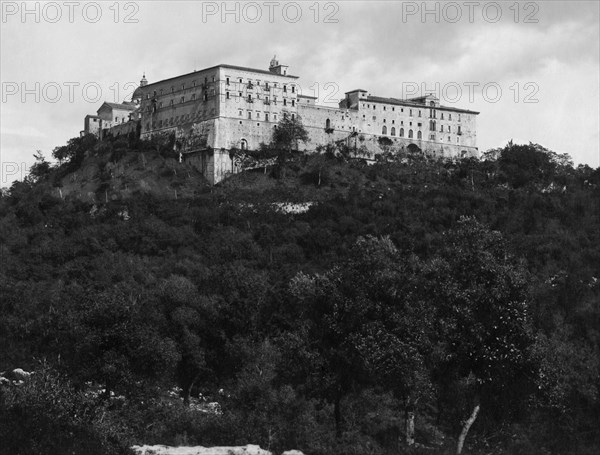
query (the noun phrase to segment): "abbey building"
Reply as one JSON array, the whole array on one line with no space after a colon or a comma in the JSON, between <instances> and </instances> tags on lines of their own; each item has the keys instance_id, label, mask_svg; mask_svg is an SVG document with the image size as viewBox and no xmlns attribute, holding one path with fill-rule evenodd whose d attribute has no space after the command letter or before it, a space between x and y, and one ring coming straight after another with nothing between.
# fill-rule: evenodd
<instances>
[{"instance_id":1,"label":"abbey building","mask_svg":"<svg viewBox=\"0 0 600 455\"><path fill-rule=\"evenodd\" d=\"M300 149L313 150L319 145L344 142L349 146L359 148L370 158L383 151L382 143L392 152L403 148L439 156L477 156L476 135L476 118L478 112L440 105L439 99L432 95L409 99L385 98L371 95L366 90L358 89L346 92L338 107L329 107L316 104L316 97L300 94L297 76L289 74L287 66L281 64L274 58L266 70L224 64L148 84L145 74L131 100L121 104L104 103L95 115L86 115L83 134L118 135L136 131L144 138L157 134L174 132L179 135L193 134L203 139L185 153L185 158L199 166L210 182L217 183L228 175L239 171L229 151L233 149L257 149L261 143L270 143L273 130L284 112L293 117L300 117L311 139L307 144L301 144Z\"/></svg>"}]
</instances>

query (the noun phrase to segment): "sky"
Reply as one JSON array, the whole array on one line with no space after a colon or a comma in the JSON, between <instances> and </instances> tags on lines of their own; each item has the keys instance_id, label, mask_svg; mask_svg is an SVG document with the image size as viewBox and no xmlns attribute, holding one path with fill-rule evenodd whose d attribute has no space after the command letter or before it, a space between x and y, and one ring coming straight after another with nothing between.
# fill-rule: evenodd
<instances>
[{"instance_id":1,"label":"sky","mask_svg":"<svg viewBox=\"0 0 600 455\"><path fill-rule=\"evenodd\" d=\"M218 2L216 1L75 1L37 2L3 1L0 28L0 78L3 86L0 107L0 133L1 187L25 176L38 149L50 160L53 148L80 134L86 114L94 114L103 101L118 102L128 99L145 72L149 83L223 63L265 69L274 55L298 77L302 93L318 97L321 104L335 106L347 91L361 87L376 96L406 98L434 92L443 104L478 111L477 144L481 152L503 146L509 141L538 143L558 153L569 153L577 164L600 167L600 3L596 1L477 1L467 2L337 1L333 2L297 1Z\"/></svg>"}]
</instances>

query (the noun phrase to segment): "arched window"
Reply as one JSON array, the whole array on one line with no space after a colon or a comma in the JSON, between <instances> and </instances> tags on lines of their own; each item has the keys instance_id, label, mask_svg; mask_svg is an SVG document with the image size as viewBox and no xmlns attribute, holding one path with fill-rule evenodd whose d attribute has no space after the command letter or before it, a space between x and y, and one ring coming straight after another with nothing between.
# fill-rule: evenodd
<instances>
[{"instance_id":1,"label":"arched window","mask_svg":"<svg viewBox=\"0 0 600 455\"><path fill-rule=\"evenodd\" d=\"M411 128L408 133L408 138L413 138L413 131Z\"/></svg>"},{"instance_id":2,"label":"arched window","mask_svg":"<svg viewBox=\"0 0 600 455\"><path fill-rule=\"evenodd\" d=\"M430 120L430 131L435 131L436 129L436 122L434 120Z\"/></svg>"},{"instance_id":3,"label":"arched window","mask_svg":"<svg viewBox=\"0 0 600 455\"><path fill-rule=\"evenodd\" d=\"M404 128L400 128L400 132L399 136L402 137L404 137Z\"/></svg>"},{"instance_id":4,"label":"arched window","mask_svg":"<svg viewBox=\"0 0 600 455\"><path fill-rule=\"evenodd\" d=\"M394 136L396 135L396 132L395 127L392 127L391 130L391 135Z\"/></svg>"},{"instance_id":5,"label":"arched window","mask_svg":"<svg viewBox=\"0 0 600 455\"><path fill-rule=\"evenodd\" d=\"M385 135L387 135L387 127L385 126L383 126L382 130L382 134Z\"/></svg>"},{"instance_id":6,"label":"arched window","mask_svg":"<svg viewBox=\"0 0 600 455\"><path fill-rule=\"evenodd\" d=\"M247 150L247 143L246 139L241 139L240 148L242 150Z\"/></svg>"},{"instance_id":7,"label":"arched window","mask_svg":"<svg viewBox=\"0 0 600 455\"><path fill-rule=\"evenodd\" d=\"M419 131L417 133L417 139L422 139L422 133L423 132Z\"/></svg>"},{"instance_id":8,"label":"arched window","mask_svg":"<svg viewBox=\"0 0 600 455\"><path fill-rule=\"evenodd\" d=\"M331 123L329 117L327 120L326 118L326 123L325 127L326 129L330 129L331 127Z\"/></svg>"}]
</instances>

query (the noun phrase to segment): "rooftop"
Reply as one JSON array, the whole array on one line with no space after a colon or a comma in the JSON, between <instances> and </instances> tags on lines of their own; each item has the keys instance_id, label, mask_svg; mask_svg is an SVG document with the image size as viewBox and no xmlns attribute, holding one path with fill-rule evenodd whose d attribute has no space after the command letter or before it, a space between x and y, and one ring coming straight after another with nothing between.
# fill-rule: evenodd
<instances>
[{"instance_id":1,"label":"rooftop","mask_svg":"<svg viewBox=\"0 0 600 455\"><path fill-rule=\"evenodd\" d=\"M194 74L219 68L227 68L236 70L252 72L262 74L287 78L294 79L298 79L298 76L277 74L267 70L258 69L254 68L239 66L226 64L221 64L211 67L207 68L180 75L165 79L145 85L144 88L150 87L154 85L168 81L177 79L182 77L186 77Z\"/></svg>"}]
</instances>

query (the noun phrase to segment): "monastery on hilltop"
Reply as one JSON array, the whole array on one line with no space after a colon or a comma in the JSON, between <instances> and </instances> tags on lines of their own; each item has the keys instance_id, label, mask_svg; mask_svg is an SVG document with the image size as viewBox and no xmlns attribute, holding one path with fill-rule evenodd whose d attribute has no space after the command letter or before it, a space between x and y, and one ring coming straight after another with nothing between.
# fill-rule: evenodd
<instances>
[{"instance_id":1,"label":"monastery on hilltop","mask_svg":"<svg viewBox=\"0 0 600 455\"><path fill-rule=\"evenodd\" d=\"M391 139L390 151L405 149L446 157L477 156L476 137L476 118L478 112L440 105L437 97L430 95L408 99L385 98L371 95L365 90L357 89L347 92L337 108L317 105L316 98L299 93L298 77L288 74L288 66L281 64L273 57L268 70L264 70L223 64L149 84L144 75L131 100L121 104L104 102L95 115L85 116L83 134L110 135L116 136L138 131L143 139L156 134L174 132L179 135L186 135L192 132L205 138L196 148L186 150L183 158L197 165L211 183L217 183L227 176L240 170L228 151L232 149L251 150L271 141L272 133L283 113L300 117L311 139L303 148L314 150L317 146L344 141L351 146L360 147L372 157L383 151L379 143L381 136Z\"/></svg>"}]
</instances>

